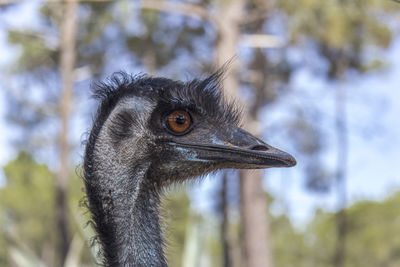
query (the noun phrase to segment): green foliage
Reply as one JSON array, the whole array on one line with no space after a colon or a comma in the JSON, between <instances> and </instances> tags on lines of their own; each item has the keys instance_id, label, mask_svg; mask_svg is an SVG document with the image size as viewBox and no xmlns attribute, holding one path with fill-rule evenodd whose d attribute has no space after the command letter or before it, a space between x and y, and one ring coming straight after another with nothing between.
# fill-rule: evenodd
<instances>
[{"instance_id":1,"label":"green foliage","mask_svg":"<svg viewBox=\"0 0 400 267\"><path fill-rule=\"evenodd\" d=\"M22 262L41 262L49 266L54 266L54 262L57 251L57 238L55 234L57 229L55 199L54 175L45 164L38 164L27 152L20 152L16 158L4 167L6 182L4 187L0 188L0 266L9 266L18 259ZM180 190L170 190L163 201L163 225L165 229L168 246L167 255L170 266L182 266L182 260L184 253L187 236L187 231L191 226L203 220L200 216L194 216L190 211L190 201L185 191L181 187ZM85 214L85 210L79 206L84 194L82 179L71 174L68 195L69 211L71 219L69 223L74 239L78 238L80 243L90 244L89 239L95 235L90 226L85 227L89 219L89 214ZM79 264L93 265L93 258L96 258L96 252L90 252L87 245L83 245L77 257Z\"/></svg>"},{"instance_id":2,"label":"green foliage","mask_svg":"<svg viewBox=\"0 0 400 267\"><path fill-rule=\"evenodd\" d=\"M400 193L398 193L381 203L377 202L361 202L352 206L348 211L348 246L351 253L347 262L347 266L387 266L392 267L400 265L400 240L398 237L398 231L400 224L400 215L398 211L400 204Z\"/></svg>"},{"instance_id":3,"label":"green foliage","mask_svg":"<svg viewBox=\"0 0 400 267\"><path fill-rule=\"evenodd\" d=\"M317 52L330 63L328 73L330 78L337 78L350 68L360 71L364 71L374 69L369 67L372 63L379 59L369 55L362 55L368 48L375 47L382 49L386 48L390 45L393 38L393 33L390 27L389 20L382 20L383 12L395 19L397 15L387 12L389 4L392 5L392 9L400 10L400 6L388 1L380 1L382 2L389 2L385 4L372 0L366 1L352 1L330 0L326 1L310 0L304 0L298 1L289 0L277 2L281 9L286 13L289 33L292 44L304 44L303 40L307 40L314 44Z\"/></svg>"},{"instance_id":4,"label":"green foliage","mask_svg":"<svg viewBox=\"0 0 400 267\"><path fill-rule=\"evenodd\" d=\"M347 226L346 249L346 255L345 266L364 266L368 267L387 266L392 267L400 265L400 240L398 237L398 231L400 224L400 216L397 209L400 205L400 193L398 193L382 202L365 201L356 203L346 210ZM297 262L296 266L308 266L335 267L332 262L336 239L336 213L326 213L321 211L317 211L314 218L303 235L303 238L305 246L299 246L300 251L304 250L305 254L303 259L299 258Z\"/></svg>"},{"instance_id":5,"label":"green foliage","mask_svg":"<svg viewBox=\"0 0 400 267\"><path fill-rule=\"evenodd\" d=\"M6 240L8 234L17 234L19 239L23 239L25 244L34 251L37 255L41 255L46 247L52 247L55 241L55 237L51 229L56 229L55 220L54 197L53 175L47 166L38 164L28 154L21 152L15 160L10 163L3 169L6 177L6 186L0 189L1 228L4 229L0 238ZM0 251L7 252L5 249Z\"/></svg>"},{"instance_id":6,"label":"green foliage","mask_svg":"<svg viewBox=\"0 0 400 267\"><path fill-rule=\"evenodd\" d=\"M170 266L182 266L182 257L184 249L186 236L187 225L190 219L190 201L185 191L181 190L174 190L168 193L163 201L163 212L164 224L166 229L165 234L166 241L168 245L167 251L167 259Z\"/></svg>"},{"instance_id":7,"label":"green foliage","mask_svg":"<svg viewBox=\"0 0 400 267\"><path fill-rule=\"evenodd\" d=\"M379 46L386 47L390 43L392 36L391 32L386 24L376 16L376 9L371 9L371 1L349 1L331 0L327 1L309 0L304 0L300 1L280 1L283 7L291 17L291 34L294 41L297 41L300 37L305 35L314 39L319 42L325 43L337 49L345 48L352 44L359 35L360 30L370 38L365 41L371 41Z\"/></svg>"},{"instance_id":8,"label":"green foliage","mask_svg":"<svg viewBox=\"0 0 400 267\"><path fill-rule=\"evenodd\" d=\"M46 165L39 164L27 153L21 152L16 159L9 163L4 169L6 177L6 186L0 189L0 226L2 230L0 236L0 266L9 266L12 255L24 253L25 257L34 257L52 266L50 258L54 256L56 244L54 233L56 228L54 201L54 175ZM346 266L363 266L370 267L383 266L394 267L400 265L400 240L397 234L400 223L398 208L400 204L400 192L382 202L363 201L355 204L346 210L347 220ZM314 266L323 267L334 267L332 261L336 238L335 213L329 213L318 210L313 219L304 232L296 230L285 215L271 216L272 242L275 261L277 267L297 266L302 267ZM196 243L201 244L201 255L208 257L212 266L219 266L222 256L217 224L211 223L216 218L205 218L191 213L189 198L184 190L171 190L163 201L163 218L168 246L167 255L170 266L182 266L190 231L196 228L199 234L193 237ZM82 240L87 240L94 233L82 227L89 218L82 216L83 210L77 207L82 195L82 181L76 177L71 180L69 205L72 213L80 216L78 222L71 222L74 236L81 236ZM79 263L89 265L93 264L87 247L83 246Z\"/></svg>"},{"instance_id":9,"label":"green foliage","mask_svg":"<svg viewBox=\"0 0 400 267\"><path fill-rule=\"evenodd\" d=\"M45 36L41 36L34 32L25 31L25 32L14 30L9 30L8 33L8 40L10 44L16 45L20 47L22 51L15 67L15 71L22 72L30 72L36 70L37 67L52 69L57 68L56 62L58 54L56 50L52 49L45 44Z\"/></svg>"},{"instance_id":10,"label":"green foliage","mask_svg":"<svg viewBox=\"0 0 400 267\"><path fill-rule=\"evenodd\" d=\"M21 52L15 65L14 70L14 74L22 74L29 75L38 83L43 83L48 86L48 80L42 81L39 74L45 74L49 75L57 71L59 65L60 41L54 33L60 31L61 21L63 6L50 4L41 6L39 11L40 15L39 19L44 23L41 26L34 29L8 30L8 42L13 45L20 48ZM88 66L94 75L99 73L104 66L103 62L105 51L105 45L100 45L108 41L105 36L104 29L112 22L113 18L110 13L110 3L98 3L96 4L83 4L84 14L79 20L78 29L76 43L77 41L77 66Z\"/></svg>"},{"instance_id":11,"label":"green foliage","mask_svg":"<svg viewBox=\"0 0 400 267\"><path fill-rule=\"evenodd\" d=\"M292 267L290 266L306 267L311 266L309 260L308 262L307 257L312 251L306 245L304 240L304 236L300 233L296 232L286 215L282 215L280 216L271 218L272 239L271 241L273 245L273 252L275 263L277 267Z\"/></svg>"},{"instance_id":12,"label":"green foliage","mask_svg":"<svg viewBox=\"0 0 400 267\"><path fill-rule=\"evenodd\" d=\"M17 250L19 254L43 260L49 266L53 266L55 258L57 254L57 235L55 235L57 228L55 201L55 188L54 184L55 176L46 165L37 163L31 156L25 152L20 152L16 159L12 161L4 167L4 171L6 179L6 183L4 187L0 188L0 227L1 231L0 236L0 266L9 266L11 262L15 260L11 258ZM71 182L69 188L69 198L68 200L71 213L83 216L84 210L80 208L78 204L83 195L83 187L81 179L71 175ZM81 241L85 240L81 233L88 230L83 229L88 217L83 217L85 222L76 222L71 219L75 216L71 216L70 226L73 236L80 237ZM90 263L91 259L88 249L84 248L80 254L80 263Z\"/></svg>"},{"instance_id":13,"label":"green foliage","mask_svg":"<svg viewBox=\"0 0 400 267\"><path fill-rule=\"evenodd\" d=\"M158 70L162 69L188 53L191 57L191 61L196 62L200 65L202 64L201 59L204 55L198 54L196 47L209 41L210 37L205 34L205 27L204 23L190 23L190 19L183 17L175 17L172 21L171 16L151 10L143 9L139 13L141 30L140 32L126 35L121 35L121 40L125 40L125 44L130 53L139 64L151 74ZM213 60L208 59L204 64L209 64ZM126 23L132 23L132 18L129 18Z\"/></svg>"}]
</instances>

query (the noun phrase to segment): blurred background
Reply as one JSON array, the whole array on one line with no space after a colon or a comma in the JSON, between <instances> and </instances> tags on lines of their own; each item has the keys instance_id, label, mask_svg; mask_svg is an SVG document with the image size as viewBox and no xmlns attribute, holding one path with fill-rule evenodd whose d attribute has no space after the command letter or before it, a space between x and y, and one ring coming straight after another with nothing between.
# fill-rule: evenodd
<instances>
[{"instance_id":1,"label":"blurred background","mask_svg":"<svg viewBox=\"0 0 400 267\"><path fill-rule=\"evenodd\" d=\"M232 266L236 267L335 266L400 266L400 39L400 4L389 0L145 0L141 1L73 0L0 0L0 266L96 266L98 250L85 208L80 204L84 196L81 167L84 144L97 103L91 98L90 85L120 70L185 80L202 77L232 59L224 84L226 94L239 99L244 109L243 126L269 143L293 154L299 163L295 168L245 172L227 171L208 176L200 182L170 188L163 202L168 247L166 251L170 266Z\"/></svg>"}]
</instances>

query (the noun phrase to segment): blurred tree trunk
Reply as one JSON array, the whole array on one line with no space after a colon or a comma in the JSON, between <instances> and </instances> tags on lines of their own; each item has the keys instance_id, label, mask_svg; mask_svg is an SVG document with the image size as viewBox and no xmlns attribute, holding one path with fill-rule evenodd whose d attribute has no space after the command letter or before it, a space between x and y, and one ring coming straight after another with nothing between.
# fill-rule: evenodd
<instances>
[{"instance_id":1,"label":"blurred tree trunk","mask_svg":"<svg viewBox=\"0 0 400 267\"><path fill-rule=\"evenodd\" d=\"M270 242L271 238L270 231L270 223L268 215L268 207L267 198L262 183L262 172L259 170L243 170L240 172L241 204L241 215L243 227L244 245L243 253L246 266L253 267L263 266L268 267L274 266ZM264 72L269 69L267 59L261 48L256 48L254 60L252 64L253 68L253 83L255 90L255 100L250 109L246 118L246 129L258 137L260 133L259 124L257 118L257 113L261 107L265 104L265 101L272 101L273 97L268 86L268 74Z\"/></svg>"},{"instance_id":2,"label":"blurred tree trunk","mask_svg":"<svg viewBox=\"0 0 400 267\"><path fill-rule=\"evenodd\" d=\"M74 67L75 63L75 38L77 22L77 14L78 0L68 0L64 6L65 9L62 23L60 40L61 50L60 72L62 80L62 90L59 102L59 113L61 124L59 136L59 156L60 163L57 175L57 181L56 185L57 189L56 201L59 230L60 267L62 266L66 258L68 252L70 236L68 225L67 189L68 188L69 164L69 154L70 150L68 136L71 107L73 100Z\"/></svg>"},{"instance_id":3,"label":"blurred tree trunk","mask_svg":"<svg viewBox=\"0 0 400 267\"><path fill-rule=\"evenodd\" d=\"M273 265L272 253L269 244L269 221L266 213L267 211L267 204L265 194L262 185L262 173L258 170L256 171L244 170L240 172L241 217L243 228L243 256L244 266L253 267L272 267Z\"/></svg>"},{"instance_id":4,"label":"blurred tree trunk","mask_svg":"<svg viewBox=\"0 0 400 267\"><path fill-rule=\"evenodd\" d=\"M222 247L223 253L222 251L223 257L223 267L231 267L232 265L232 260L230 240L229 229L228 207L227 190L228 175L226 171L224 171L222 175L222 181L220 193L220 214L222 215L221 230Z\"/></svg>"},{"instance_id":5,"label":"blurred tree trunk","mask_svg":"<svg viewBox=\"0 0 400 267\"><path fill-rule=\"evenodd\" d=\"M333 262L334 266L341 267L345 266L346 252L347 218L346 220L347 188L346 184L347 182L347 169L348 147L347 117L346 108L346 90L340 84L335 90L335 118L336 128L335 128L337 139L337 158L336 177L337 187L338 209L336 216L337 240Z\"/></svg>"},{"instance_id":6,"label":"blurred tree trunk","mask_svg":"<svg viewBox=\"0 0 400 267\"><path fill-rule=\"evenodd\" d=\"M239 24L244 6L244 2L241 0L235 0L231 1L225 1L220 7L220 11L216 17L218 35L216 45L216 54L217 66L220 67L230 61L237 53L237 45L240 33ZM221 231L223 246L223 266L229 266L232 261L232 255L229 250L231 246L229 243L230 240L228 227L229 223L227 211L227 204L226 197L227 185L229 177L226 172L224 172L221 183L221 191L222 205L221 210L223 214L221 225ZM238 99L238 89L239 85L238 76L238 61L234 60L229 63L228 73L224 78L222 84L229 98ZM240 266L240 264L235 263L236 266Z\"/></svg>"},{"instance_id":7,"label":"blurred tree trunk","mask_svg":"<svg viewBox=\"0 0 400 267\"><path fill-rule=\"evenodd\" d=\"M242 247L242 258L243 266L254 267L272 267L272 255L270 251L269 242L267 212L267 204L264 191L262 185L262 180L261 171L240 171L240 186L241 216L243 240ZM223 1L219 7L220 12L216 17L218 29L217 50L217 61L219 66L221 66L237 54L237 45L239 41L240 33L240 20L244 18L245 0L233 0L231 1ZM229 66L228 74L223 81L223 86L228 95L233 98L238 99L238 86L239 82L238 77L238 60L234 60ZM246 114L244 121L244 127L254 133L254 129L250 129L252 125L255 125L254 117ZM229 237L224 235L223 240L229 240ZM222 233L227 236L227 231ZM225 252L224 255L230 255Z\"/></svg>"}]
</instances>

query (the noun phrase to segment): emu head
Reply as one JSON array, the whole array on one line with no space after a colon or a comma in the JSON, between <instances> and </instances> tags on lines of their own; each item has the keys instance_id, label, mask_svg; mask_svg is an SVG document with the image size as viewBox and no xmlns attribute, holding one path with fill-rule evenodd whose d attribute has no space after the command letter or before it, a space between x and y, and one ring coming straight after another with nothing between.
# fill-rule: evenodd
<instances>
[{"instance_id":1,"label":"emu head","mask_svg":"<svg viewBox=\"0 0 400 267\"><path fill-rule=\"evenodd\" d=\"M194 80L187 83L161 78L152 78L143 76L131 77L121 73L113 76L110 83L100 84L95 92L101 100L101 104L96 121L101 125L97 125L101 142L96 153L113 155L115 162L125 161L134 164L138 162L148 163L147 177L152 177L159 185L165 185L172 182L202 175L211 171L227 168L253 169L275 167L288 167L293 166L297 163L292 156L269 145L239 127L240 112L233 102L229 102L225 100L220 90L220 81L222 72L218 72L203 80Z\"/></svg>"}]
</instances>

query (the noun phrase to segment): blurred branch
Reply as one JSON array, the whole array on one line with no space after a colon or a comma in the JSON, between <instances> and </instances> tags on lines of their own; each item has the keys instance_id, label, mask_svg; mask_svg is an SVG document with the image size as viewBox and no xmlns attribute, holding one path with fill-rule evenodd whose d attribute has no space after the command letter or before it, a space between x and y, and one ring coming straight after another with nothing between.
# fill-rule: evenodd
<instances>
[{"instance_id":1,"label":"blurred branch","mask_svg":"<svg viewBox=\"0 0 400 267\"><path fill-rule=\"evenodd\" d=\"M58 39L51 36L49 34L31 31L24 31L23 33L21 32L20 34L26 37L33 38L34 38L46 44L46 48L52 51L57 51L59 48L59 41ZM1 6L1 2L0 4Z\"/></svg>"},{"instance_id":2,"label":"blurred branch","mask_svg":"<svg viewBox=\"0 0 400 267\"><path fill-rule=\"evenodd\" d=\"M10 246L8 250L10 251L8 252L12 262L17 266L22 267L45 267L46 265L40 261L40 259L36 256L28 252L23 249L18 247Z\"/></svg>"},{"instance_id":3,"label":"blurred branch","mask_svg":"<svg viewBox=\"0 0 400 267\"><path fill-rule=\"evenodd\" d=\"M175 13L194 18L199 19L210 21L211 19L207 10L204 8L198 5L185 3L171 2L160 0L144 0L140 2L143 9L148 9L171 13Z\"/></svg>"},{"instance_id":4,"label":"blurred branch","mask_svg":"<svg viewBox=\"0 0 400 267\"><path fill-rule=\"evenodd\" d=\"M83 248L85 244L81 237L80 238L79 234L75 234L71 242L71 244L66 258L65 263L63 267L72 267L79 266L80 264L80 255Z\"/></svg>"},{"instance_id":5,"label":"blurred branch","mask_svg":"<svg viewBox=\"0 0 400 267\"><path fill-rule=\"evenodd\" d=\"M42 267L46 266L41 260L34 252L31 248L26 245L18 234L15 226L11 226L13 227L8 228L4 231L5 237L10 244L8 251L11 261L18 266L25 267Z\"/></svg>"},{"instance_id":6,"label":"blurred branch","mask_svg":"<svg viewBox=\"0 0 400 267\"><path fill-rule=\"evenodd\" d=\"M240 43L245 46L256 48L278 48L283 47L284 43L283 39L277 36L264 34L242 34L240 38Z\"/></svg>"}]
</instances>

